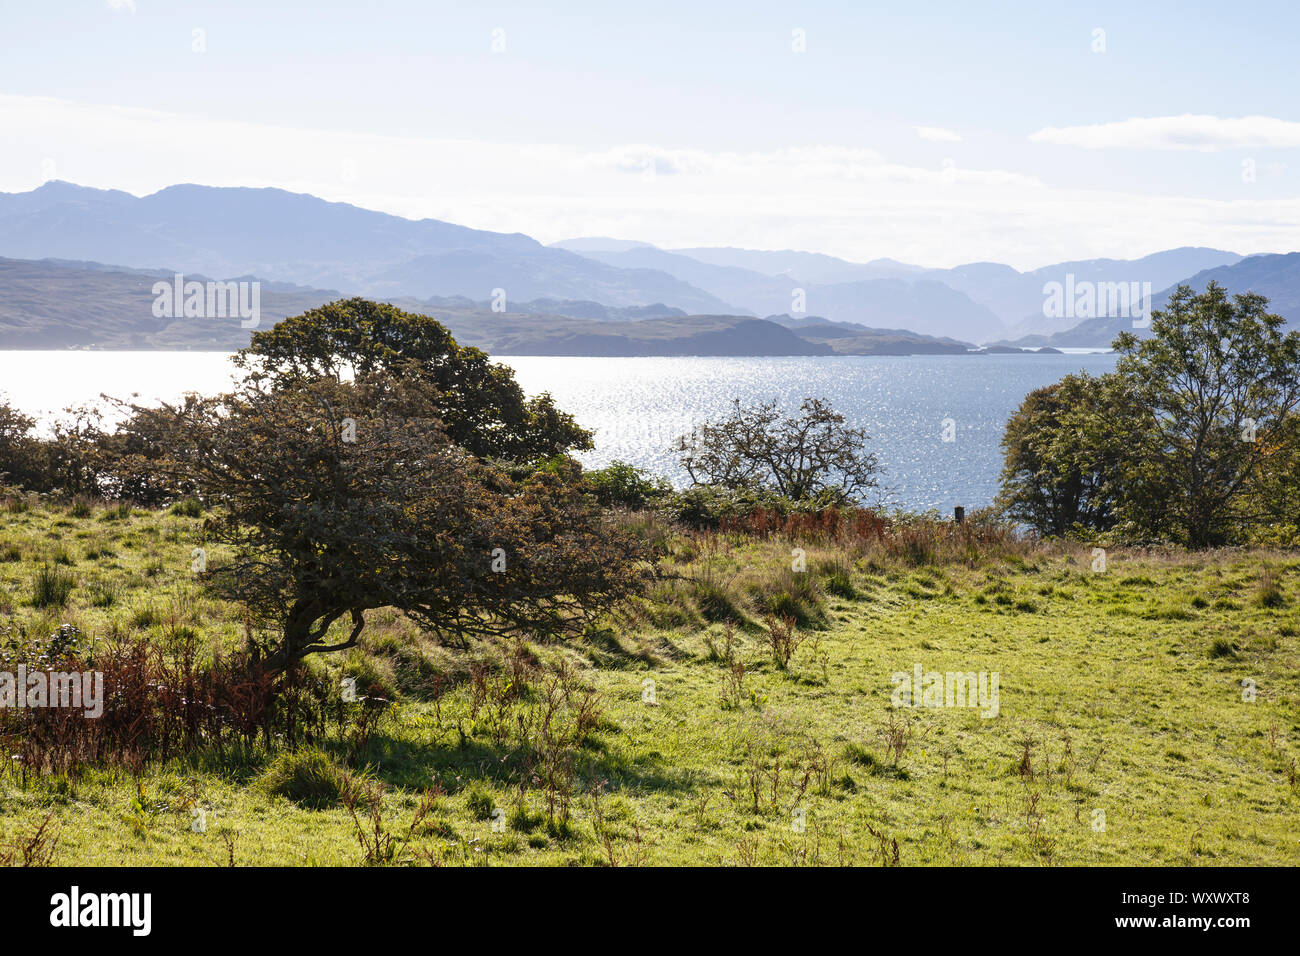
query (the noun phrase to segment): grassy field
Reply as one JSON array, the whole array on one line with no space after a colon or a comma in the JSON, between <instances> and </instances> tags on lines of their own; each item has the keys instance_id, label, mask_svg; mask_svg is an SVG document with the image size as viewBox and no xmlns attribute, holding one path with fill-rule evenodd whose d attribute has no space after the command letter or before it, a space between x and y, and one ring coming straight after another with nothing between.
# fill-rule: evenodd
<instances>
[{"instance_id":1,"label":"grassy field","mask_svg":"<svg viewBox=\"0 0 1300 956\"><path fill-rule=\"evenodd\" d=\"M368 734L336 735L299 750L260 747L221 762L206 752L143 771L92 767L73 777L25 774L13 759L0 776L0 845L19 851L49 815L56 865L356 865L368 861L457 865L815 865L1294 865L1300 862L1300 652L1300 559L1261 550L1181 555L1110 552L1105 572L1093 572L1089 549L1045 547L963 561L806 545L807 572L791 572L791 543L660 531L670 542L664 580L640 611L571 645L443 649L394 612L372 612L363 649L313 664L336 681L349 673L395 701ZM190 568L192 547L201 542L200 516L85 506L12 508L0 516L0 627L32 637L75 623L93 643L144 630L163 648L196 633L207 647L234 647L245 634L237 610L203 594ZM968 707L891 707L892 674L924 670L998 674L997 716ZM778 665L764 611L797 619L788 664ZM34 599L34 582L46 567L71 590Z\"/></svg>"}]
</instances>

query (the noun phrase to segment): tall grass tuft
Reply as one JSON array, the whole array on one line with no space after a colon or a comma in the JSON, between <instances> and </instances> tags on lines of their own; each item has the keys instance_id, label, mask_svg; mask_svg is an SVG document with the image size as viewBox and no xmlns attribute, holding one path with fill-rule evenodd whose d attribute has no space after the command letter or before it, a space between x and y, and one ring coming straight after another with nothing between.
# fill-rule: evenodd
<instances>
[{"instance_id":1,"label":"tall grass tuft","mask_svg":"<svg viewBox=\"0 0 1300 956\"><path fill-rule=\"evenodd\" d=\"M745 616L740 607L739 599L727 585L710 577L695 579L693 584L694 598L700 614L706 621L718 623L729 621L743 621Z\"/></svg>"},{"instance_id":2,"label":"tall grass tuft","mask_svg":"<svg viewBox=\"0 0 1300 956\"><path fill-rule=\"evenodd\" d=\"M1266 571L1260 576L1256 598L1256 603L1263 608L1274 609L1283 607L1286 603L1286 599L1277 576L1273 571Z\"/></svg>"},{"instance_id":3,"label":"tall grass tuft","mask_svg":"<svg viewBox=\"0 0 1300 956\"><path fill-rule=\"evenodd\" d=\"M65 607L76 582L72 574L46 562L37 572L32 581L32 605L37 608Z\"/></svg>"},{"instance_id":4,"label":"tall grass tuft","mask_svg":"<svg viewBox=\"0 0 1300 956\"><path fill-rule=\"evenodd\" d=\"M270 795L282 796L303 807L315 810L329 809L342 805L357 784L357 780L349 770L335 762L323 749L313 747L282 754L274 760L258 780L258 787Z\"/></svg>"}]
</instances>

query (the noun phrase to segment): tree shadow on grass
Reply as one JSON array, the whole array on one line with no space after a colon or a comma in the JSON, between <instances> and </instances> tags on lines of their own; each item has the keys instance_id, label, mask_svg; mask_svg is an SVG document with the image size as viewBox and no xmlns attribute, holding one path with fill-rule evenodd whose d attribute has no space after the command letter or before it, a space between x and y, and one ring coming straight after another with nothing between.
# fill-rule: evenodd
<instances>
[{"instance_id":1,"label":"tree shadow on grass","mask_svg":"<svg viewBox=\"0 0 1300 956\"><path fill-rule=\"evenodd\" d=\"M442 745L416 742L388 735L376 735L353 763L359 766L369 766L374 778L396 788L418 791L437 783L452 795L478 782L498 787L516 787L529 774L528 753L517 747L496 745L471 738L462 745ZM611 750L600 737L590 737L577 751L574 758L575 790L583 790L590 783L604 780L606 792L634 789L661 792L683 792L690 789L691 782L686 775L666 765L661 756L648 755L631 758Z\"/></svg>"}]
</instances>

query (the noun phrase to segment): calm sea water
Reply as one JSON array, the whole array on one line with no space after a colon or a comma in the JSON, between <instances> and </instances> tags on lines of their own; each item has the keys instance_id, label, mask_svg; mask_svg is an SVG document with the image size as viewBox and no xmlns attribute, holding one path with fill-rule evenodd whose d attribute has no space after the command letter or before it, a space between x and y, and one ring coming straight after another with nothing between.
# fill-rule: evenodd
<instances>
[{"instance_id":1,"label":"calm sea water","mask_svg":"<svg viewBox=\"0 0 1300 956\"><path fill-rule=\"evenodd\" d=\"M999 441L1007 418L1028 391L1082 369L1097 373L1114 368L1113 354L775 358L617 358L503 357L529 395L548 390L584 426L596 430L596 450L584 457L587 464L600 465L619 458L681 483L685 478L669 451L674 438L698 423L726 414L732 397L747 402L774 399L794 411L805 396L825 397L856 426L867 430L885 472L886 502L912 510L987 505L996 493L1000 461ZM29 414L47 416L70 404L95 400L99 394L174 400L187 391L214 392L229 387L233 374L226 354L185 352L0 352L0 393ZM944 419L955 422L955 441L943 442Z\"/></svg>"}]
</instances>

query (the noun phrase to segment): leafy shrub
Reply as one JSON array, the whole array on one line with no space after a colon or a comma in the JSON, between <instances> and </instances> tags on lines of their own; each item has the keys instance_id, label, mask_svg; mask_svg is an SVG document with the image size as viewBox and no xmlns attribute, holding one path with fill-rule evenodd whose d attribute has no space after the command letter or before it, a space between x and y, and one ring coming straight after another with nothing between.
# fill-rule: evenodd
<instances>
[{"instance_id":1,"label":"leafy shrub","mask_svg":"<svg viewBox=\"0 0 1300 956\"><path fill-rule=\"evenodd\" d=\"M778 496L748 488L731 488L708 486L695 486L670 496L667 501L667 509L674 519L690 527L702 529L717 529L726 524L740 523L756 510L763 509L784 513L793 505Z\"/></svg>"},{"instance_id":2,"label":"leafy shrub","mask_svg":"<svg viewBox=\"0 0 1300 956\"><path fill-rule=\"evenodd\" d=\"M201 502L195 497L190 496L182 499L172 504L169 510L172 515L194 518L201 517L203 509Z\"/></svg>"},{"instance_id":3,"label":"leafy shrub","mask_svg":"<svg viewBox=\"0 0 1300 956\"><path fill-rule=\"evenodd\" d=\"M626 507L632 510L641 510L672 492L671 486L662 478L654 478L644 471L622 461L614 461L605 468L588 471L583 474L583 482L601 505Z\"/></svg>"}]
</instances>

